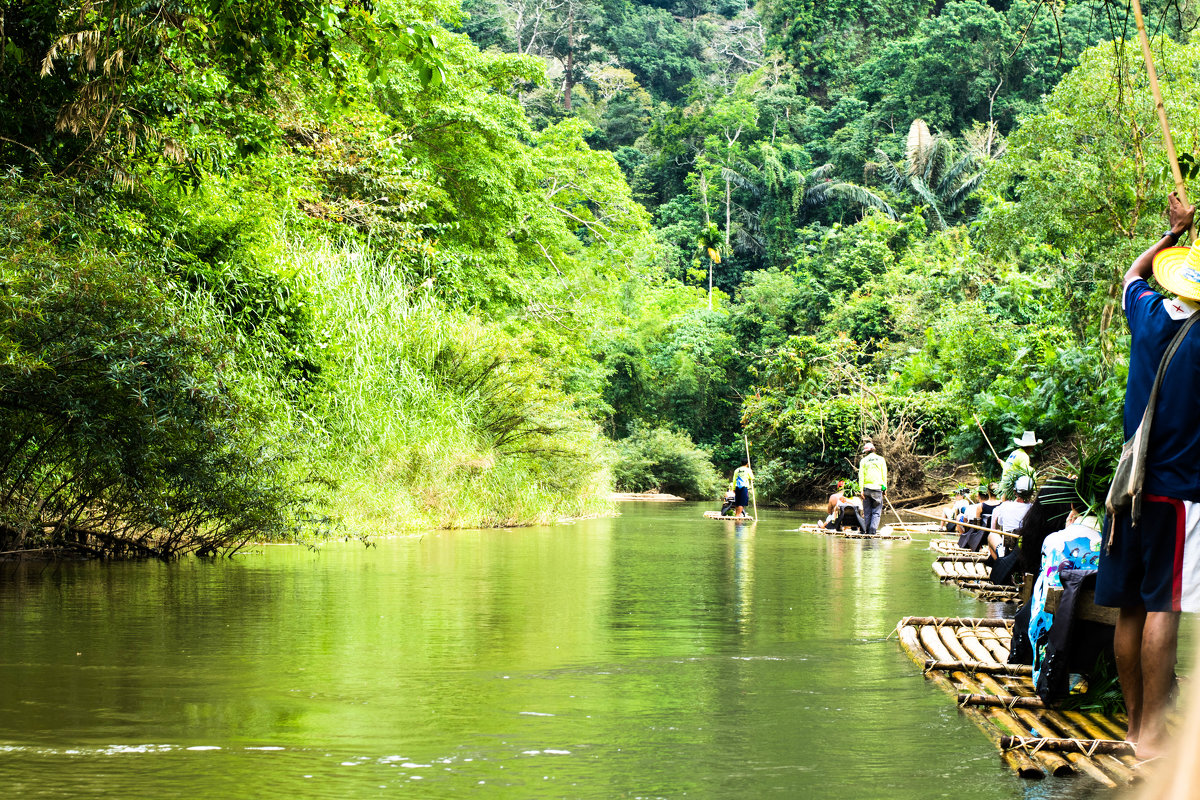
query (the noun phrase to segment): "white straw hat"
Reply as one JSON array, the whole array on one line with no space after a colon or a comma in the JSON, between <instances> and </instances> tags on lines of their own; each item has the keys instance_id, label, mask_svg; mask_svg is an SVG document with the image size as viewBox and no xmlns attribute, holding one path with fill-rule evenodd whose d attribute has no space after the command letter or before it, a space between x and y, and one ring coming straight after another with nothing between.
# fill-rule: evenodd
<instances>
[{"instance_id":1,"label":"white straw hat","mask_svg":"<svg viewBox=\"0 0 1200 800\"><path fill-rule=\"evenodd\" d=\"M1043 443L1043 439L1037 439L1034 431L1026 430L1022 437L1013 439L1017 447L1029 447L1039 445Z\"/></svg>"}]
</instances>

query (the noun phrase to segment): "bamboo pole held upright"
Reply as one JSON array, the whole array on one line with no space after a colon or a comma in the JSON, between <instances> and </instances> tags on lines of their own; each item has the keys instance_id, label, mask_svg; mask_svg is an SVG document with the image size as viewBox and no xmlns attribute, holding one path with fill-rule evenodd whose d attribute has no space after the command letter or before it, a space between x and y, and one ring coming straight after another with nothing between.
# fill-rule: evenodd
<instances>
[{"instance_id":1,"label":"bamboo pole held upright","mask_svg":"<svg viewBox=\"0 0 1200 800\"><path fill-rule=\"evenodd\" d=\"M1186 188L1179 164L1164 105L1148 37L1146 33L1140 0L1131 0L1141 48L1158 117L1163 131L1164 141L1178 196L1186 207L1188 203ZM1194 243L1196 239L1195 227L1191 227L1189 231L1190 242Z\"/></svg>"},{"instance_id":2,"label":"bamboo pole held upright","mask_svg":"<svg viewBox=\"0 0 1200 800\"><path fill-rule=\"evenodd\" d=\"M756 488L754 479L751 477L751 493L753 505L754 517L755 522L757 522L757 509ZM748 443L748 439L745 433L743 435L746 453L747 466L750 467L751 475L753 477L753 471L750 458L750 452Z\"/></svg>"}]
</instances>

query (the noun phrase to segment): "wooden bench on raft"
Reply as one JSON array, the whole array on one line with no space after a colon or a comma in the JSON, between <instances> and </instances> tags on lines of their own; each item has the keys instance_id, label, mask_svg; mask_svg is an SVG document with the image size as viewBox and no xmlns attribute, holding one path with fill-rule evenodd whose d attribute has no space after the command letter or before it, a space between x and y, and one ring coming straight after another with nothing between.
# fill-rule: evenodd
<instances>
[{"instance_id":1,"label":"wooden bench on raft","mask_svg":"<svg viewBox=\"0 0 1200 800\"><path fill-rule=\"evenodd\" d=\"M1100 606L1095 603L1095 594L1093 589L1081 592L1076 609L1076 618L1114 626L1116 625L1119 612L1116 608ZM1047 594L1045 610L1053 614L1058 610L1063 592L1062 588L1051 588ZM1036 575L1026 574L1024 582L1020 592L1020 603L1027 603L1032 596L1033 587L1036 579Z\"/></svg>"}]
</instances>

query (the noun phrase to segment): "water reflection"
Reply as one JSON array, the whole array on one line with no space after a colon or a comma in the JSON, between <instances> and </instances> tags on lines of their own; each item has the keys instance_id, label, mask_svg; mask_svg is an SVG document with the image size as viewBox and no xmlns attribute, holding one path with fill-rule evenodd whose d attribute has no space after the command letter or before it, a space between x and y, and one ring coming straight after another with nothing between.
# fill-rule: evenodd
<instances>
[{"instance_id":1,"label":"water reflection","mask_svg":"<svg viewBox=\"0 0 1200 800\"><path fill-rule=\"evenodd\" d=\"M463 531L381 542L377 548L335 543L316 553L300 548L272 548L231 561L0 568L0 777L15 791L49 797L260 797L264 793L353 799L401 789L422 797L456 797L483 788L518 796L891 797L1020 798L1029 788L1006 772L989 744L885 637L903 615L980 613L980 605L934 580L921 544L845 540L794 532L799 517L768 512L756 527L702 520L697 506L626 506L621 518L521 531Z\"/></svg>"}]
</instances>

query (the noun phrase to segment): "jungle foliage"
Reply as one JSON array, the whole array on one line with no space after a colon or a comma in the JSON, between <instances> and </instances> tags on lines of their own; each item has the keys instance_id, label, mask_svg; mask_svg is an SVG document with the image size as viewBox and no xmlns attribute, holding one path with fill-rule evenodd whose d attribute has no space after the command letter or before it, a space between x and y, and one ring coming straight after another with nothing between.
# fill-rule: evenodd
<instances>
[{"instance_id":1,"label":"jungle foliage","mask_svg":"<svg viewBox=\"0 0 1200 800\"><path fill-rule=\"evenodd\" d=\"M831 480L852 475L859 441L871 436L902 469L896 491L919 491L938 460L998 471L984 434L1004 453L1012 435L1029 428L1054 444L1118 439L1126 343L1119 310L1119 275L1158 230L1169 181L1126 7L1111 0L816 2L506 0L169 4L18 0L0 5L0 197L6 247L0 296L0 404L9 432L0 442L0 537L7 548L166 556L343 527L348 531L529 523L602 510L609 484L706 495L741 460L749 433L763 499L787 503L824 494ZM1179 149L1194 154L1199 49L1188 43L1195 13L1174 3L1145 3Z\"/></svg>"}]
</instances>

